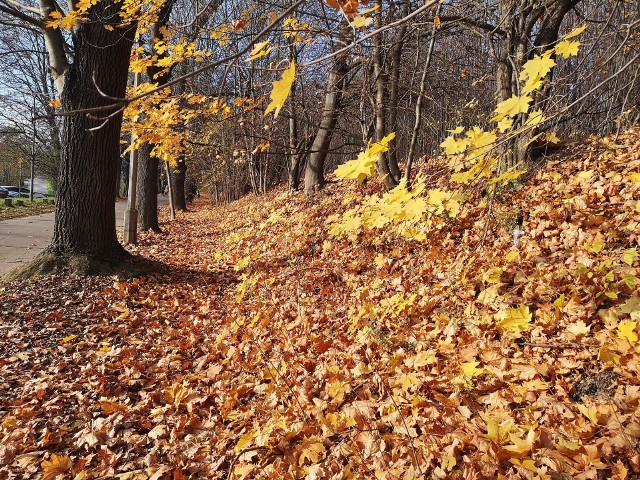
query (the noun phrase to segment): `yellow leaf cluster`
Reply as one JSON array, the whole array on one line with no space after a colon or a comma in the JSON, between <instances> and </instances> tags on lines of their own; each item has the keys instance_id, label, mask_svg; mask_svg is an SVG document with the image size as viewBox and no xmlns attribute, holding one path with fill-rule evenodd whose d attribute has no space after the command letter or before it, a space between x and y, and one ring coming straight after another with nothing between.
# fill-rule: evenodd
<instances>
[{"instance_id":1,"label":"yellow leaf cluster","mask_svg":"<svg viewBox=\"0 0 640 480\"><path fill-rule=\"evenodd\" d=\"M379 142L370 143L364 151L359 154L357 159L349 161L339 166L335 172L336 176L341 179L355 179L360 183L373 174L375 170L375 165L379 154L388 151L388 143L395 138L395 131L385 137Z\"/></svg>"}]
</instances>

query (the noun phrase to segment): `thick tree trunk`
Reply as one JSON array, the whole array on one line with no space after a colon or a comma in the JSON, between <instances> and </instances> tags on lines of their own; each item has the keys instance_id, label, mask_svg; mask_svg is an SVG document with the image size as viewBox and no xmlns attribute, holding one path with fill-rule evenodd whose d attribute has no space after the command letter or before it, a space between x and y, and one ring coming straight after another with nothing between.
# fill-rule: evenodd
<instances>
[{"instance_id":1,"label":"thick tree trunk","mask_svg":"<svg viewBox=\"0 0 640 480\"><path fill-rule=\"evenodd\" d=\"M152 230L156 232L161 232L158 221L157 209L158 181L159 159L151 155L151 145L145 143L140 148L138 154L138 170L137 193L138 226L141 231L145 231Z\"/></svg>"},{"instance_id":2,"label":"thick tree trunk","mask_svg":"<svg viewBox=\"0 0 640 480\"><path fill-rule=\"evenodd\" d=\"M311 195L325 186L324 172L324 166L339 113L344 85L344 81L349 69L346 56L342 54L334 58L328 77L324 103L319 127L311 147L311 153L305 169L305 195ZM348 30L344 27L340 33L340 38L346 38ZM343 44L336 42L336 48L340 48Z\"/></svg>"},{"instance_id":3,"label":"thick tree trunk","mask_svg":"<svg viewBox=\"0 0 640 480\"><path fill-rule=\"evenodd\" d=\"M185 192L186 166L184 159L183 159L178 162L175 168L171 168L171 177L172 191L174 206L176 210L187 211Z\"/></svg>"},{"instance_id":4,"label":"thick tree trunk","mask_svg":"<svg viewBox=\"0 0 640 480\"><path fill-rule=\"evenodd\" d=\"M115 186L120 150L119 144L122 114L116 115L94 132L88 130L101 124L83 114L64 117L62 129L62 149L53 240L49 250L57 255L79 254L116 263L126 252L118 242L115 225ZM117 26L120 22L118 3L102 2L91 8L91 21L80 24L74 38L74 62L66 73L64 89L61 98L64 111L71 111L110 105L112 101L101 96L94 84L94 79L101 90L111 97L123 97L125 92L134 27L105 29L107 23Z\"/></svg>"}]
</instances>

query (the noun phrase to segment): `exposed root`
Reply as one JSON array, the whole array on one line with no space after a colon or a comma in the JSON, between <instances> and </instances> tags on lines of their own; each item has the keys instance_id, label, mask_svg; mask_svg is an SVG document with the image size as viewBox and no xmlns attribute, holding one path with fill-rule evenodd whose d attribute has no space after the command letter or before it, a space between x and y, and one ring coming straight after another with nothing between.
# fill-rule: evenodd
<instances>
[{"instance_id":1,"label":"exposed root","mask_svg":"<svg viewBox=\"0 0 640 480\"><path fill-rule=\"evenodd\" d=\"M52 273L69 272L80 275L90 276L107 275L122 275L127 277L138 276L157 271L157 265L149 262L142 257L132 255L123 250L124 254L116 254L108 258L79 253L71 253L59 254L51 249L47 249L38 255L34 260L18 267L4 276L1 281L7 282L32 279Z\"/></svg>"}]
</instances>

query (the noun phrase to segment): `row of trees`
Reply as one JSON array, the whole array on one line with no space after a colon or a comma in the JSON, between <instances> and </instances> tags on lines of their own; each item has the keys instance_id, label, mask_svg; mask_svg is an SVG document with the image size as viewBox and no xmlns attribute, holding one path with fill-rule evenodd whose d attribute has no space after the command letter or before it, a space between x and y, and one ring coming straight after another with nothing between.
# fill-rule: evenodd
<instances>
[{"instance_id":1,"label":"row of trees","mask_svg":"<svg viewBox=\"0 0 640 480\"><path fill-rule=\"evenodd\" d=\"M557 138L615 131L640 120L640 69L640 5L622 0L533 0L386 2L378 0L364 6L352 0L262 2L212 0L80 1L61 6L53 0L0 0L0 23L22 35L3 35L2 63L12 58L11 77L25 79L10 86L8 69L3 69L1 93L15 99L16 84L26 90L22 110L31 98L42 144L60 157L55 235L49 252L61 258L81 254L116 262L126 254L116 239L113 205L122 141L134 133L141 155L140 195L142 227L158 229L155 201L160 168L169 161L179 198L184 198L184 178L191 176L218 201L228 201L250 192L262 193L286 178L294 191L303 184L307 196L324 187L326 171L357 154L369 140L379 141L394 132L388 153L379 155L377 168L389 189L410 178L412 161L436 152L451 127L487 124L496 103L521 94L520 72L526 61L553 48L562 34L584 24L588 32L579 56L557 61L552 79L535 92L531 108L545 110L546 122L501 146L506 165L535 161ZM271 93L282 72L295 66L296 77L290 92ZM289 97L277 116L263 114L270 101ZM132 78L131 69L142 73L146 82L135 91L126 89ZM547 130L554 135L537 136Z\"/></svg>"}]
</instances>

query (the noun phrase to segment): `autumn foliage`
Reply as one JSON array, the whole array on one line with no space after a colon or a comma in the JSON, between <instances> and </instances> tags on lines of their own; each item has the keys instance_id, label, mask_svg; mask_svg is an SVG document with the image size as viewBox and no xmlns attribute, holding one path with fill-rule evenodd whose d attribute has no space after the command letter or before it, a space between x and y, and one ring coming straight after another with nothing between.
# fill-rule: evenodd
<instances>
[{"instance_id":1,"label":"autumn foliage","mask_svg":"<svg viewBox=\"0 0 640 480\"><path fill-rule=\"evenodd\" d=\"M143 278L80 278L61 273L32 282L5 286L0 303L0 472L7 478L231 479L256 478L358 479L479 478L565 479L632 478L640 472L640 402L638 320L640 314L638 245L640 225L640 129L616 137L594 138L559 153L519 188L500 187L491 202L480 188L466 187L457 199L456 216L450 215L445 199L424 199L439 220L420 227L421 236L406 235L395 220L380 227L356 225L342 232L345 212L354 209L354 223L379 199L383 188L377 182L332 184L313 201L280 189L261 199L251 196L226 206L211 207L204 203L163 227L167 235L147 234L135 251L157 262L165 270ZM447 159L437 159L419 175L428 191L447 192L452 172ZM513 230L521 223L524 235L514 240Z\"/></svg>"}]
</instances>

